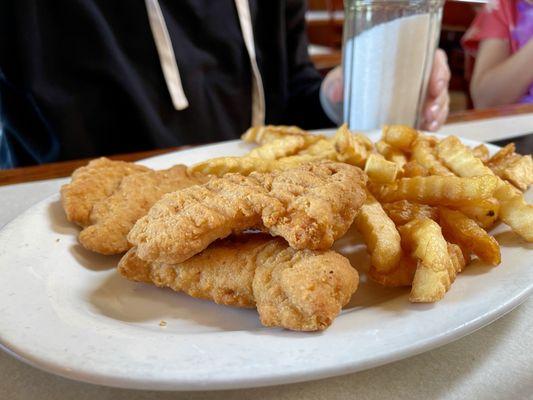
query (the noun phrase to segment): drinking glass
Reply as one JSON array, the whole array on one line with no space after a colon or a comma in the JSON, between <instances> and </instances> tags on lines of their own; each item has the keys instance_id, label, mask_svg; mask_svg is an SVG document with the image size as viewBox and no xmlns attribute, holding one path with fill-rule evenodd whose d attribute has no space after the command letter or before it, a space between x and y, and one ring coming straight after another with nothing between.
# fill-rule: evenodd
<instances>
[{"instance_id":1,"label":"drinking glass","mask_svg":"<svg viewBox=\"0 0 533 400\"><path fill-rule=\"evenodd\" d=\"M435 51L438 43L443 6L444 0L345 0L345 16L343 40L343 75L344 84L343 117L351 130L370 130L379 128L386 124L402 124L418 128L421 122L421 112L425 97Z\"/></svg>"}]
</instances>

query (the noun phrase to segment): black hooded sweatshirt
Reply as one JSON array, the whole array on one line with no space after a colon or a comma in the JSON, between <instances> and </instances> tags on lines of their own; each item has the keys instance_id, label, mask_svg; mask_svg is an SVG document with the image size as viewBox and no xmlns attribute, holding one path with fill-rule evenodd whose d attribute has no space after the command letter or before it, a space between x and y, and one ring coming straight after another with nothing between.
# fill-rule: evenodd
<instances>
[{"instance_id":1,"label":"black hooded sweatshirt","mask_svg":"<svg viewBox=\"0 0 533 400\"><path fill-rule=\"evenodd\" d=\"M0 113L3 132L0 139L0 166L12 166L105 155L181 145L212 142L237 138L251 125L253 84L251 60L246 48L235 2L231 0L158 0L171 42L183 89L189 104L186 109L178 110L173 106L143 0L2 0L0 4ZM305 30L305 0L249 0L249 8L257 63L264 88L265 108L264 122L268 124L295 124L305 128L322 128L332 124L321 108L319 98L320 76L309 60Z\"/></svg>"}]
</instances>

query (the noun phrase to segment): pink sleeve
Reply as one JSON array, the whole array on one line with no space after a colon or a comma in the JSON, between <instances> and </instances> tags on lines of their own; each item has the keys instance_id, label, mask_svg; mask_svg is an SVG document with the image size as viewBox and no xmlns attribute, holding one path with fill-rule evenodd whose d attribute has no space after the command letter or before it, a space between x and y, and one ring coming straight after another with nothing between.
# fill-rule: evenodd
<instances>
[{"instance_id":1,"label":"pink sleeve","mask_svg":"<svg viewBox=\"0 0 533 400\"><path fill-rule=\"evenodd\" d=\"M512 19L514 12L513 13L514 2L510 0L490 0L478 14L469 28L461 40L463 47L468 53L475 55L482 40L494 38L503 39L510 39L510 33L513 23Z\"/></svg>"}]
</instances>

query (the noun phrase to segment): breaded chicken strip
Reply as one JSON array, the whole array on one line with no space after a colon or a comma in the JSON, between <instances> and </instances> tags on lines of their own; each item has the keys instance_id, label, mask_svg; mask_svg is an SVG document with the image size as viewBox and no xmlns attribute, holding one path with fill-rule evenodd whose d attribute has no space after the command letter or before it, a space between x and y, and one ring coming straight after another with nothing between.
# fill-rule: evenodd
<instances>
[{"instance_id":1,"label":"breaded chicken strip","mask_svg":"<svg viewBox=\"0 0 533 400\"><path fill-rule=\"evenodd\" d=\"M131 163L122 161L113 161L107 158L103 157L91 161L86 166L76 169L72 175L72 179L70 183L63 185L61 189L61 201L68 220L84 227L90 225L90 213L95 203L111 195L118 186L124 177L137 173L149 171L149 168Z\"/></svg>"},{"instance_id":2,"label":"breaded chicken strip","mask_svg":"<svg viewBox=\"0 0 533 400\"><path fill-rule=\"evenodd\" d=\"M305 164L293 169L268 173L253 173L248 176L228 174L221 178L215 178L201 186L196 186L166 195L152 207L146 216L137 221L127 237L130 242L138 247L137 254L141 259L174 264L179 263L200 252L215 240L249 228L257 228L286 239L294 249L328 250L335 240L344 234L352 223L357 211L365 200L365 174L358 168L347 164L331 162Z\"/></svg>"},{"instance_id":3,"label":"breaded chicken strip","mask_svg":"<svg viewBox=\"0 0 533 400\"><path fill-rule=\"evenodd\" d=\"M131 247L128 242L126 236L136 221L147 213L151 206L161 198L164 194L206 182L209 178L197 173L189 174L185 165L177 165L169 169L158 171L149 171L130 175L122 179L120 184L113 194L95 204L90 215L90 226L86 227L79 235L79 240L82 245L89 250L108 255L115 254L120 254L126 251Z\"/></svg>"},{"instance_id":4,"label":"breaded chicken strip","mask_svg":"<svg viewBox=\"0 0 533 400\"><path fill-rule=\"evenodd\" d=\"M346 258L333 251L320 252L307 250L295 250L289 247L284 240L263 235L248 234L237 238L232 238L215 242L202 252L179 264L152 263L144 261L137 257L136 248L132 248L121 260L118 267L119 272L128 279L144 282L151 282L160 287L169 287L176 291L182 291L194 297L212 300L219 304L241 307L256 307L263 325L301 331L311 331L322 330L328 327L358 287L358 274Z\"/></svg>"}]
</instances>

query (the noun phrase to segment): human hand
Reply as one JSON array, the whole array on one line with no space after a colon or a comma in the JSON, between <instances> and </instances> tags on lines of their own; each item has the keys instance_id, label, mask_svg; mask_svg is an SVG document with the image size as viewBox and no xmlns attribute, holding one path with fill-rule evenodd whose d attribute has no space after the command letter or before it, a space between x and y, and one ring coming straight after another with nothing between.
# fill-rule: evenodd
<instances>
[{"instance_id":1,"label":"human hand","mask_svg":"<svg viewBox=\"0 0 533 400\"><path fill-rule=\"evenodd\" d=\"M437 49L435 55L428 86L428 90L422 113L422 121L421 128L425 130L434 131L438 130L444 124L449 112L449 96L448 87L451 75L445 52L441 49Z\"/></svg>"}]
</instances>

